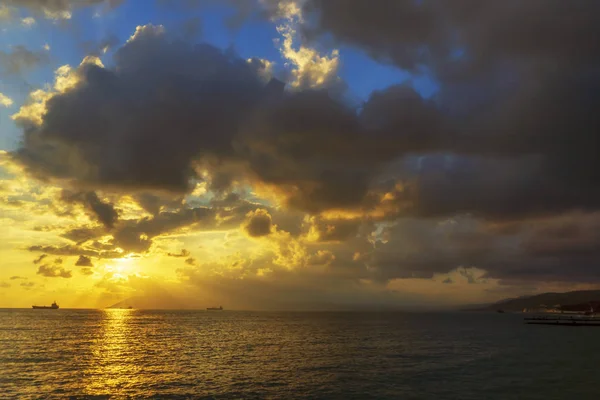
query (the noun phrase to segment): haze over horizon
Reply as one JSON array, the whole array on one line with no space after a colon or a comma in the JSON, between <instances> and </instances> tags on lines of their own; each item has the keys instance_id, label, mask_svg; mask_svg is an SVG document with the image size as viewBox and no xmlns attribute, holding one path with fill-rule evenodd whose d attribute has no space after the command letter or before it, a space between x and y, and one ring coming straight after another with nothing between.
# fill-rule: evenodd
<instances>
[{"instance_id":1,"label":"haze over horizon","mask_svg":"<svg viewBox=\"0 0 600 400\"><path fill-rule=\"evenodd\" d=\"M600 101L600 1L380 0L372 4L361 0L81 0L0 0L0 307L24 307L56 301L63 307L103 308L131 297L152 298L167 308L223 306L229 309L311 309L325 305L350 307L447 308L551 291L600 289L600 119L596 116Z\"/></svg>"}]
</instances>

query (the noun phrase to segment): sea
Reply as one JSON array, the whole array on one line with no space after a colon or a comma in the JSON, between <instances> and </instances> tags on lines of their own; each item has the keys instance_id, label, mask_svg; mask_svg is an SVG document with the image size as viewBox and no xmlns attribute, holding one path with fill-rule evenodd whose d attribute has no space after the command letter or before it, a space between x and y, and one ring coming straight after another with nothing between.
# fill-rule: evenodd
<instances>
[{"instance_id":1,"label":"sea","mask_svg":"<svg viewBox=\"0 0 600 400\"><path fill-rule=\"evenodd\" d=\"M449 313L361 312L279 312L104 310L59 310L3 309L0 313L0 398L33 399L91 398L100 399L140 398L157 399L527 399L600 399L600 330L593 327L537 326L524 324L523 315L461 312Z\"/></svg>"}]
</instances>

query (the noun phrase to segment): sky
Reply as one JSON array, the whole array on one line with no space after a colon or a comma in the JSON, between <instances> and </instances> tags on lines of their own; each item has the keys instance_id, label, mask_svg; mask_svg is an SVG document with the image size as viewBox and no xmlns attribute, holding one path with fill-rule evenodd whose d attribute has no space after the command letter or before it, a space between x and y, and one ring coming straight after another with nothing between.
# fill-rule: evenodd
<instances>
[{"instance_id":1,"label":"sky","mask_svg":"<svg viewBox=\"0 0 600 400\"><path fill-rule=\"evenodd\" d=\"M599 163L600 49L600 3L593 0L556 1L326 0L1 0L0 13L0 307L24 307L56 301L63 307L106 307L121 301L148 308L199 308L221 305L228 309L301 310L374 308L429 309L488 303L506 298L551 291L597 289L600 281L600 167Z\"/></svg>"}]
</instances>

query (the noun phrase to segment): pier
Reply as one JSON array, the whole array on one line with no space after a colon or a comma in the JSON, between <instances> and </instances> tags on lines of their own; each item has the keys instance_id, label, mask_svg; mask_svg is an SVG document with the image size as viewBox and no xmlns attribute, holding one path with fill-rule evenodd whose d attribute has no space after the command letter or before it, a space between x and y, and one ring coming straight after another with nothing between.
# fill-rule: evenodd
<instances>
[{"instance_id":1,"label":"pier","mask_svg":"<svg viewBox=\"0 0 600 400\"><path fill-rule=\"evenodd\" d=\"M526 324L549 325L576 326L600 326L600 317L592 316L582 316L578 315L574 316L552 315L545 316L537 316L527 317L524 319Z\"/></svg>"}]
</instances>

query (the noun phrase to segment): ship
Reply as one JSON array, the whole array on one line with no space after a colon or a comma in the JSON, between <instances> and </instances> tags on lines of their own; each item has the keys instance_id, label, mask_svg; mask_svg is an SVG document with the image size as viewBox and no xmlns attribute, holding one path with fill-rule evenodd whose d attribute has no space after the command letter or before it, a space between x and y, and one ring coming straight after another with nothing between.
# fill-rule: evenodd
<instances>
[{"instance_id":1,"label":"ship","mask_svg":"<svg viewBox=\"0 0 600 400\"><path fill-rule=\"evenodd\" d=\"M223 307L221 306L217 307L208 307L207 310L210 311L222 311L223 309Z\"/></svg>"},{"instance_id":2,"label":"ship","mask_svg":"<svg viewBox=\"0 0 600 400\"><path fill-rule=\"evenodd\" d=\"M54 301L51 306L39 306L33 305L32 308L35 309L52 309L54 310L59 309L59 305Z\"/></svg>"}]
</instances>

